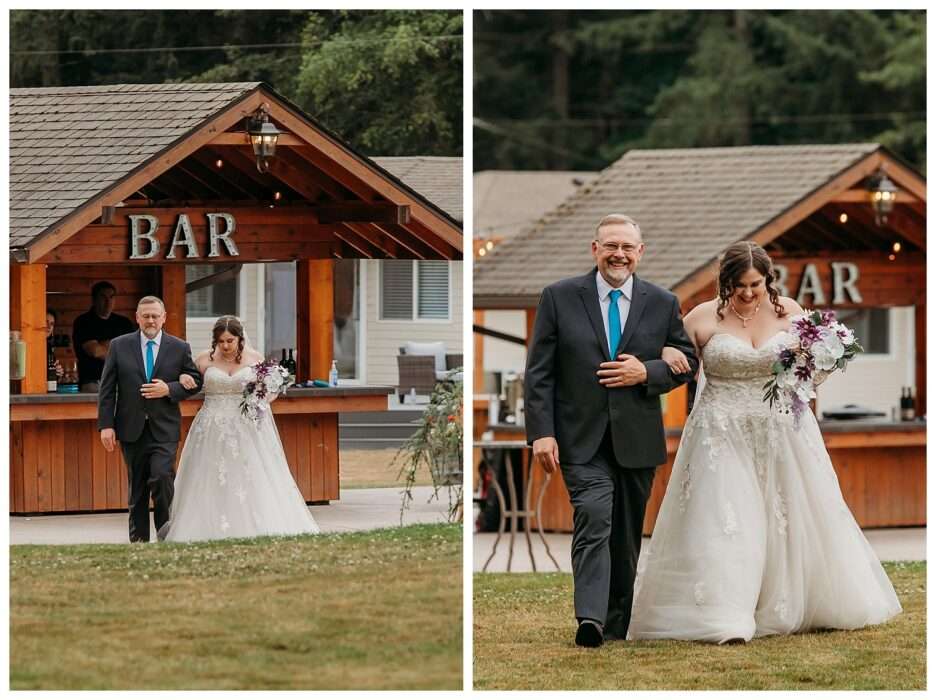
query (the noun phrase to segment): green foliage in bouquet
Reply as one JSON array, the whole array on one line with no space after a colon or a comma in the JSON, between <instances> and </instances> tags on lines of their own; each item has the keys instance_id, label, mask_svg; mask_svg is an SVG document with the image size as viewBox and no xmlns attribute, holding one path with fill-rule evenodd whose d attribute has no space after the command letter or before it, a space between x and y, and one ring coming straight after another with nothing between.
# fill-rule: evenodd
<instances>
[{"instance_id":1,"label":"green foliage in bouquet","mask_svg":"<svg viewBox=\"0 0 936 700\"><path fill-rule=\"evenodd\" d=\"M401 506L401 525L405 510L413 500L412 489L416 480L416 474L421 466L427 466L431 474L434 490L432 498L438 498L440 489L447 488L449 501L448 522L460 521L462 510L463 470L462 466L463 444L463 382L447 379L436 384L416 431L403 445L394 460L404 459L397 478L404 478L404 488ZM462 368L457 368L448 373L449 378L461 375Z\"/></svg>"}]
</instances>

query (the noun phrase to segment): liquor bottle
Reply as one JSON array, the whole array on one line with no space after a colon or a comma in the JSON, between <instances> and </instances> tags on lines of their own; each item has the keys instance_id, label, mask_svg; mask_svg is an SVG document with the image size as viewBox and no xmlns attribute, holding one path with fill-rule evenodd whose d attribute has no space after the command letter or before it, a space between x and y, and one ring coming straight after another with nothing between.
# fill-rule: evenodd
<instances>
[{"instance_id":1,"label":"liquor bottle","mask_svg":"<svg viewBox=\"0 0 936 700\"><path fill-rule=\"evenodd\" d=\"M901 405L901 421L911 421L915 419L915 410L911 387L902 388Z\"/></svg>"},{"instance_id":2,"label":"liquor bottle","mask_svg":"<svg viewBox=\"0 0 936 700\"><path fill-rule=\"evenodd\" d=\"M338 378L339 374L337 366L336 360L332 360L331 367L329 374L329 386L334 387L338 387Z\"/></svg>"},{"instance_id":3,"label":"liquor bottle","mask_svg":"<svg viewBox=\"0 0 936 700\"><path fill-rule=\"evenodd\" d=\"M55 363L56 362L54 353L50 345L47 352L47 393L57 393L58 381Z\"/></svg>"},{"instance_id":4,"label":"liquor bottle","mask_svg":"<svg viewBox=\"0 0 936 700\"><path fill-rule=\"evenodd\" d=\"M296 362L293 357L293 350L294 349L290 348L286 362L286 367L289 374L290 382L294 384L296 380L297 366Z\"/></svg>"},{"instance_id":5,"label":"liquor bottle","mask_svg":"<svg viewBox=\"0 0 936 700\"><path fill-rule=\"evenodd\" d=\"M281 361L279 362L279 366L286 368L288 367L287 362L287 357L286 355L287 351L285 347L282 350Z\"/></svg>"}]
</instances>

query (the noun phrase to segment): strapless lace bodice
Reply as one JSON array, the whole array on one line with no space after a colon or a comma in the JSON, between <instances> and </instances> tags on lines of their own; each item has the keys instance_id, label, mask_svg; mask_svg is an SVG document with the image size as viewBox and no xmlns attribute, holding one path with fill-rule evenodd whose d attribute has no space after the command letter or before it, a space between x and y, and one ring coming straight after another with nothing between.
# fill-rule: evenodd
<instances>
[{"instance_id":1,"label":"strapless lace bodice","mask_svg":"<svg viewBox=\"0 0 936 700\"><path fill-rule=\"evenodd\" d=\"M718 411L731 415L767 415L771 412L767 403L763 402L763 386L772 376L772 366L776 359L777 347L790 339L789 332L783 331L777 333L757 349L746 341L728 333L715 333L702 349L703 370L705 377L704 387L698 401Z\"/></svg>"},{"instance_id":2,"label":"strapless lace bodice","mask_svg":"<svg viewBox=\"0 0 936 700\"><path fill-rule=\"evenodd\" d=\"M253 374L253 367L244 367L230 375L219 367L211 366L206 369L204 376L204 390L206 397L226 395L235 395L241 397L245 382L250 380Z\"/></svg>"}]
</instances>

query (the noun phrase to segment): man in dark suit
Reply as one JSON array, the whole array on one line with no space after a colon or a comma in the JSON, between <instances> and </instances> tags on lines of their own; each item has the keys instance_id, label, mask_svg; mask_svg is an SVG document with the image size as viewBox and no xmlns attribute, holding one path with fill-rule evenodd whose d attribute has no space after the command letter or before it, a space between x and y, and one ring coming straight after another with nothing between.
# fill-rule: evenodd
<instances>
[{"instance_id":1,"label":"man in dark suit","mask_svg":"<svg viewBox=\"0 0 936 700\"><path fill-rule=\"evenodd\" d=\"M667 460L659 396L691 379L699 367L692 344L683 327L677 296L633 275L645 249L640 230L633 218L611 214L600 221L591 248L597 267L584 276L562 280L544 288L538 308L525 373L526 434L535 457L548 473L560 467L574 510L572 558L575 589L576 643L581 646L600 646L605 639L625 639L629 623L644 514L656 467ZM686 356L682 374L674 375L661 357L664 346L676 348Z\"/></svg>"},{"instance_id":2,"label":"man in dark suit","mask_svg":"<svg viewBox=\"0 0 936 700\"><path fill-rule=\"evenodd\" d=\"M130 542L148 542L150 538L149 500L152 494L155 524L157 531L167 522L174 491L174 465L180 433L181 416L178 402L200 391L203 379L193 361L189 343L161 331L167 317L163 302L155 297L144 297L139 301L136 314L139 331L113 338L107 353L100 384L98 400L98 424L102 443L107 451L112 452L118 439L128 468L129 534ZM188 390L178 381L183 374L195 379L195 388Z\"/></svg>"}]
</instances>

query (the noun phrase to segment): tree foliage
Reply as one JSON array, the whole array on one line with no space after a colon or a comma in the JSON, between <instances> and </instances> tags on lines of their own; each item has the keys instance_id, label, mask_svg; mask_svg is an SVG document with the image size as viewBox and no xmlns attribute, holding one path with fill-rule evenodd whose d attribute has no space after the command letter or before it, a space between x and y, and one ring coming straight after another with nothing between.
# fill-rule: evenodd
<instances>
[{"instance_id":1,"label":"tree foliage","mask_svg":"<svg viewBox=\"0 0 936 700\"><path fill-rule=\"evenodd\" d=\"M11 12L11 87L136 83L264 81L350 143L371 155L459 155L462 151L462 15L460 11L401 11L195 10L191 11L19 10ZM111 51L132 48L146 51Z\"/></svg>"},{"instance_id":2,"label":"tree foliage","mask_svg":"<svg viewBox=\"0 0 936 700\"><path fill-rule=\"evenodd\" d=\"M477 12L475 22L475 168L601 168L630 148L881 141L920 169L925 161L925 13L921 11L849 11L658 10L633 12L591 11L568 12L559 25L553 12ZM555 88L567 83L567 109L561 114ZM570 75L563 76L563 61Z\"/></svg>"}]
</instances>

